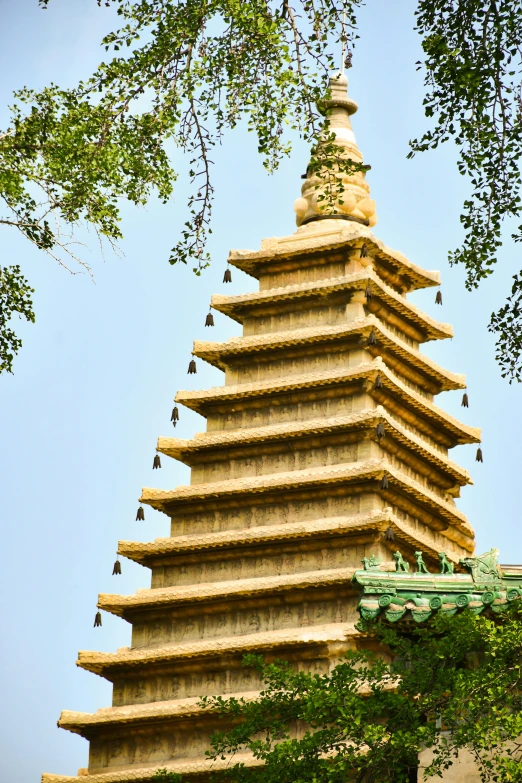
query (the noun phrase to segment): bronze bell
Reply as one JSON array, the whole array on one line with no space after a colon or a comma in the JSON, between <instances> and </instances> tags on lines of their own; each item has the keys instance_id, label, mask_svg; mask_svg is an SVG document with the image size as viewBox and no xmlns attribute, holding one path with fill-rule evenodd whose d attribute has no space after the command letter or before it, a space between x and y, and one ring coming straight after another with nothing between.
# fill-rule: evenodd
<instances>
[{"instance_id":1,"label":"bronze bell","mask_svg":"<svg viewBox=\"0 0 522 783\"><path fill-rule=\"evenodd\" d=\"M117 558L114 564L113 569L112 575L121 575L122 571L121 568L121 564L118 558Z\"/></svg>"}]
</instances>

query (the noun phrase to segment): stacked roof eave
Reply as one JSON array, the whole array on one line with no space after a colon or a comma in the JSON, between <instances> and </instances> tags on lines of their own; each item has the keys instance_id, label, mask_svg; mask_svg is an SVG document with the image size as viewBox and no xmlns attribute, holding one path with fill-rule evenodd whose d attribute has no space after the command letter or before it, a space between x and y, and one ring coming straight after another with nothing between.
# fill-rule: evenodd
<instances>
[{"instance_id":1,"label":"stacked roof eave","mask_svg":"<svg viewBox=\"0 0 522 783\"><path fill-rule=\"evenodd\" d=\"M353 367L289 377L215 387L201 391L178 391L175 401L205 416L210 409L236 401L247 405L249 400L263 398L268 399L274 395L281 395L339 385L361 382L368 382L367 391L380 403L386 393L392 394L404 408L410 410L432 422L446 438L448 447L460 444L481 442L481 429L465 425L438 407L428 399L408 386L385 365L381 358L377 356L372 361ZM384 389L375 390L374 385L378 373L385 380Z\"/></svg>"},{"instance_id":2,"label":"stacked roof eave","mask_svg":"<svg viewBox=\"0 0 522 783\"><path fill-rule=\"evenodd\" d=\"M290 262L311 256L338 251L359 250L364 243L367 247L367 251L376 264L383 267L382 277L389 277L384 270L390 269L399 280L399 284L402 294L416 289L436 286L440 284L440 272L426 270L409 261L403 254L387 247L381 240L377 239L371 230L360 225L354 227L341 221L333 220L329 230L325 230L323 226L321 231L316 234L308 232L297 233L286 237L264 240L260 251L244 250L232 250L229 255L229 263L256 278L267 272L271 265L284 261Z\"/></svg>"},{"instance_id":3,"label":"stacked roof eave","mask_svg":"<svg viewBox=\"0 0 522 783\"><path fill-rule=\"evenodd\" d=\"M234 362L244 357L267 354L294 349L308 349L319 344L331 346L342 341L357 339L371 353L378 355L384 350L404 366L406 372L413 373L415 377L424 379L432 394L436 394L441 391L467 388L465 376L446 370L399 338L383 325L381 321L372 314L346 323L329 326L321 326L261 335L233 338L224 343L195 341L192 353L199 358L220 369L225 370ZM366 345L371 332L375 334L377 342L376 346Z\"/></svg>"},{"instance_id":4,"label":"stacked roof eave","mask_svg":"<svg viewBox=\"0 0 522 783\"><path fill-rule=\"evenodd\" d=\"M220 455L249 447L256 448L263 444L300 439L315 435L327 435L361 429L369 430L381 421L388 427L387 432L399 440L405 446L420 453L428 462L432 462L463 485L473 483L468 472L432 446L399 424L380 404L374 409L366 410L342 416L307 420L302 422L282 423L267 426L205 433L192 440L186 440L167 437L159 437L157 445L157 451L191 466L219 451Z\"/></svg>"},{"instance_id":5,"label":"stacked roof eave","mask_svg":"<svg viewBox=\"0 0 522 783\"><path fill-rule=\"evenodd\" d=\"M422 335L422 341L453 338L453 330L450 324L442 323L432 318L407 300L390 286L385 283L373 269L367 268L338 278L308 282L233 296L213 295L211 302L213 308L240 323L263 308L284 305L292 301L312 301L316 299L326 300L342 293L365 290L370 284L374 296L383 302Z\"/></svg>"},{"instance_id":6,"label":"stacked roof eave","mask_svg":"<svg viewBox=\"0 0 522 783\"><path fill-rule=\"evenodd\" d=\"M187 555L212 553L230 547L238 551L246 552L251 548L278 546L315 539L327 540L342 537L358 536L372 530L378 536L382 536L391 528L395 536L406 542L412 547L420 546L435 560L442 548L447 547L448 541L435 532L425 535L402 518L398 517L389 506L381 510L353 517L334 517L306 522L288 523L280 526L256 527L240 530L229 530L216 533L182 535L157 539L151 542L119 541L118 553L146 567L174 556L180 559ZM450 552L448 556L456 563L459 559Z\"/></svg>"}]
</instances>

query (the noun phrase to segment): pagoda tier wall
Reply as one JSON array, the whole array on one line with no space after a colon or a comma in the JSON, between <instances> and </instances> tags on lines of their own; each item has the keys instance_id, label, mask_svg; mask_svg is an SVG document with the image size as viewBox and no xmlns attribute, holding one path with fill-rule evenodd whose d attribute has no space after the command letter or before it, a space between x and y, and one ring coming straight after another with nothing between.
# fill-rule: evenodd
<instances>
[{"instance_id":1,"label":"pagoda tier wall","mask_svg":"<svg viewBox=\"0 0 522 783\"><path fill-rule=\"evenodd\" d=\"M280 395L278 399L260 399L246 403L236 403L227 405L221 410L210 410L207 419L207 431L214 433L219 431L242 430L263 426L301 422L344 415L359 412L375 406L370 395L361 391L349 393L345 388L334 388L326 394L323 390L321 395L316 392L290 395Z\"/></svg>"},{"instance_id":2,"label":"pagoda tier wall","mask_svg":"<svg viewBox=\"0 0 522 783\"><path fill-rule=\"evenodd\" d=\"M223 656L218 659L208 660L203 668L200 661L168 668L155 669L150 666L146 672L126 672L124 676L115 679L113 685L113 706L140 705L219 694L225 695L256 691L261 684L258 671L242 666L240 658ZM317 657L318 651L314 650L312 660L304 656L300 659L294 654L288 656L298 670L319 673L326 673L331 665L331 660L327 657Z\"/></svg>"},{"instance_id":3,"label":"pagoda tier wall","mask_svg":"<svg viewBox=\"0 0 522 783\"><path fill-rule=\"evenodd\" d=\"M373 546L375 535L373 530L369 541L360 530L349 536L337 536L334 541L317 538L297 542L291 539L287 543L279 541L271 546L242 548L236 546L233 551L207 552L169 558L168 562L151 566L152 570L151 588L170 587L180 585L221 582L233 579L247 579L263 576L277 576L283 574L300 574L311 570L318 571L352 566L355 559L358 563L366 555L368 545ZM339 526L346 520L338 520Z\"/></svg>"},{"instance_id":4,"label":"pagoda tier wall","mask_svg":"<svg viewBox=\"0 0 522 783\"><path fill-rule=\"evenodd\" d=\"M326 326L331 326L344 323L350 320L350 304L342 301L343 297L339 297L340 302L327 304L313 303L298 310L295 303L280 307L273 305L265 308L254 316L245 318L243 322L243 335L247 337L257 335L263 335L275 332L290 332L306 328Z\"/></svg>"},{"instance_id":5,"label":"pagoda tier wall","mask_svg":"<svg viewBox=\"0 0 522 783\"><path fill-rule=\"evenodd\" d=\"M240 502L221 508L212 507L187 509L172 517L171 535L201 534L228 530L235 531L272 525L282 526L293 523L344 516L353 516L366 513L382 506L382 500L377 491L368 491L357 494L347 492L340 494L329 496L316 492L306 495L290 495L281 491L276 497L254 498L249 501L243 498Z\"/></svg>"},{"instance_id":6,"label":"pagoda tier wall","mask_svg":"<svg viewBox=\"0 0 522 783\"><path fill-rule=\"evenodd\" d=\"M373 357L371 353L360 348L361 339L358 335L352 340L343 345L338 343L328 345L324 343L311 350L294 350L290 347L274 353L271 358L261 356L254 359L245 358L233 364L229 362L226 373L226 385L254 383L283 377L289 379L298 376L315 373L327 373L342 369L350 369L369 363ZM405 385L431 402L433 394L427 393L423 387L423 377L420 373L396 360L394 356L387 356L386 351L381 351L381 356L388 366Z\"/></svg>"},{"instance_id":7,"label":"pagoda tier wall","mask_svg":"<svg viewBox=\"0 0 522 783\"><path fill-rule=\"evenodd\" d=\"M288 441L282 440L262 450L258 446L228 457L221 452L204 457L200 454L198 463L192 465L191 485L280 473L322 466L347 464L374 459L380 460L386 458L392 466L402 470L405 475L430 488L442 498L448 499L448 490L455 486L455 477L447 474L440 468L434 468L427 459L423 459L415 454L413 442L410 449L405 448L390 434L379 443L372 431L367 428L365 432L344 432L297 439L289 446ZM376 416L373 430L378 420Z\"/></svg>"},{"instance_id":8,"label":"pagoda tier wall","mask_svg":"<svg viewBox=\"0 0 522 783\"><path fill-rule=\"evenodd\" d=\"M350 253L341 251L340 253L326 253L310 258L303 259L298 269L294 265L284 264L282 270L275 267L269 272L259 275L259 290L264 291L274 288L279 288L297 284L315 282L329 278L341 277L355 268L351 264Z\"/></svg>"},{"instance_id":9,"label":"pagoda tier wall","mask_svg":"<svg viewBox=\"0 0 522 783\"><path fill-rule=\"evenodd\" d=\"M352 322L365 315L360 302L346 302L346 293L342 296L344 302L324 304L303 302L283 305L274 305L265 308L254 316L246 317L243 322L243 336L248 337L260 336L275 333L287 333L291 336L295 332L305 329L334 326ZM402 340L411 349L418 350L420 343L424 340L421 332L413 329L407 321L393 313L391 309L381 304L367 307L365 312L379 317L384 323L387 329Z\"/></svg>"},{"instance_id":10,"label":"pagoda tier wall","mask_svg":"<svg viewBox=\"0 0 522 783\"><path fill-rule=\"evenodd\" d=\"M364 363L365 356L363 351L352 343L344 346L340 345L322 345L322 349L294 351L290 348L274 352L271 357L263 356L243 359L227 367L225 385L232 385L265 381L284 377L288 378L314 372L325 372L343 368L355 367Z\"/></svg>"},{"instance_id":11,"label":"pagoda tier wall","mask_svg":"<svg viewBox=\"0 0 522 783\"><path fill-rule=\"evenodd\" d=\"M94 775L133 766L148 766L155 763L157 768L164 767L166 763L180 759L190 759L203 756L205 751L209 747L208 738L210 726L192 720L178 721L174 732L168 724L148 726L128 731L122 736L121 729L106 729L102 736L95 736L90 740L89 755L89 774Z\"/></svg>"},{"instance_id":12,"label":"pagoda tier wall","mask_svg":"<svg viewBox=\"0 0 522 783\"><path fill-rule=\"evenodd\" d=\"M334 574L327 568L324 581L330 579L335 582L327 591L323 586L296 591L278 591L271 593L268 584L262 595L246 598L242 596L236 600L227 596L202 606L191 605L165 611L151 611L131 614L132 628L132 639L131 646L135 648L160 646L188 641L246 636L262 632L319 626L332 623L357 622L358 617L356 610L358 595L353 589L341 587L342 580L350 577L350 565L354 571L356 566L353 547L342 554L345 567ZM305 555L310 570L316 570L313 555ZM255 578L271 576L261 567ZM322 582L321 575L317 575L317 582Z\"/></svg>"},{"instance_id":13,"label":"pagoda tier wall","mask_svg":"<svg viewBox=\"0 0 522 783\"><path fill-rule=\"evenodd\" d=\"M193 466L191 476L191 485L205 482L209 482L299 470L311 467L350 463L383 456L379 445L369 440L353 443L345 435L330 437L326 443L319 436L315 441L308 440L302 443L293 443L291 452L288 442L281 442L260 453L259 447L252 453L230 457L216 455L214 459L208 459L201 465Z\"/></svg>"}]
</instances>

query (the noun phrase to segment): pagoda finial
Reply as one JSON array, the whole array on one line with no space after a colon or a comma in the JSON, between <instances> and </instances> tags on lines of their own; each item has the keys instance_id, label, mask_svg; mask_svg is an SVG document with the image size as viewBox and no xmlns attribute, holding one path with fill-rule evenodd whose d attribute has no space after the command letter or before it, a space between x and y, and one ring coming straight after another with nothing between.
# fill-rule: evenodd
<instances>
[{"instance_id":1,"label":"pagoda finial","mask_svg":"<svg viewBox=\"0 0 522 783\"><path fill-rule=\"evenodd\" d=\"M325 114L328 121L324 131L323 138L319 140L315 153L307 169L302 188L302 195L294 203L297 225L327 218L341 218L368 226L376 225L375 203L370 197L370 190L365 178L367 167L362 167L363 157L357 145L350 118L357 110L357 105L348 95L348 79L344 73L338 71L329 78L330 97L321 102L320 108ZM343 163L350 161L357 165L353 171L343 171ZM332 133L335 138L332 145Z\"/></svg>"}]
</instances>

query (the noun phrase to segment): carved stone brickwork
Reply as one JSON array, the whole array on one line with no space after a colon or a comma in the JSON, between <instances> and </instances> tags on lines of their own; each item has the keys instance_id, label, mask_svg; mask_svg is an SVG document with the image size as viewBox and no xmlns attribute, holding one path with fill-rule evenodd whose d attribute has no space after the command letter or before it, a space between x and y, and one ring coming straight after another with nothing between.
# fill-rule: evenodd
<instances>
[{"instance_id":1,"label":"carved stone brickwork","mask_svg":"<svg viewBox=\"0 0 522 783\"><path fill-rule=\"evenodd\" d=\"M175 671L164 673L146 673L140 677L134 678L128 675L121 680L116 680L113 689L113 706L121 706L131 704L146 704L214 694L218 693L227 694L253 690L259 687L260 682L256 672L242 667L222 669L209 666L205 671L198 667L197 671L180 671L178 666Z\"/></svg>"},{"instance_id":2,"label":"carved stone brickwork","mask_svg":"<svg viewBox=\"0 0 522 783\"><path fill-rule=\"evenodd\" d=\"M129 672L121 680L115 679L113 689L113 706L136 705L177 700L219 693L224 695L257 690L260 686L259 676L255 670L242 667L240 657L232 660L209 663L204 667L183 668L178 665L170 671L155 672L152 668L141 676L133 676ZM331 662L327 657L310 660L295 660L295 666L298 670L321 674L328 672Z\"/></svg>"},{"instance_id":3,"label":"carved stone brickwork","mask_svg":"<svg viewBox=\"0 0 522 783\"><path fill-rule=\"evenodd\" d=\"M257 497L250 500L243 499L241 505L236 504L222 509L204 509L192 512L188 509L177 514L172 510L172 535L177 535L245 529L273 525L284 525L288 523L301 522L321 518L337 517L341 515L353 515L382 505L376 493L367 492L356 495L326 497L318 495L308 498L292 497L266 498L266 502L258 502Z\"/></svg>"},{"instance_id":4,"label":"carved stone brickwork","mask_svg":"<svg viewBox=\"0 0 522 783\"><path fill-rule=\"evenodd\" d=\"M177 613L167 614L160 618L135 620L133 624L132 647L146 647L199 639L209 639L239 635L244 636L260 632L327 624L338 622L357 621L355 599L331 600L317 600L303 601L302 597L298 598L299 603L287 603L272 605L274 600L262 595L258 606L244 607L236 606L230 601L227 606L218 607L212 612L191 609L182 616Z\"/></svg>"},{"instance_id":5,"label":"carved stone brickwork","mask_svg":"<svg viewBox=\"0 0 522 783\"><path fill-rule=\"evenodd\" d=\"M418 567L426 582L445 552L444 572L457 579L474 551L473 529L455 503L461 486L471 482L467 473L448 458L448 448L480 440L480 432L448 416L433 400L442 390L466 388L463 376L445 370L422 353L422 343L453 336L451 327L434 320L406 300L408 291L439 284L438 273L425 271L383 244L369 229L377 221L364 171L346 179L346 201L330 203L325 221L317 196L331 185L310 170L295 208L299 227L294 235L264 241L260 251L232 251L229 262L259 281L258 292L213 298L213 306L243 326L243 334L224 343L196 342L193 354L224 371L225 385L208 390L179 392L177 401L204 416L208 429L190 440L160 438L157 450L192 467L191 485L163 490L144 488L141 501L163 512L171 522L170 537L147 543L120 542L119 552L152 570L152 586L131 596L100 595L99 606L132 624L132 644L113 653L80 652L78 665L113 682L113 705L90 715L65 711L59 725L90 740L89 768L79 772L84 783L149 782L158 768L169 768L201 783L210 769L204 755L211 731L224 726L198 704L198 696L213 694L254 694L260 685L255 672L240 665L244 652L257 652L312 671L327 672L343 651L363 642L357 630L359 591L352 574L367 588L365 611L379 613L393 594L391 570ZM349 120L355 106L347 97L344 83L336 82L330 109L340 154L362 161ZM44 774L44 783L72 783L79 778ZM385 599L378 593L380 580L388 585ZM404 601L397 609L406 612L410 604ZM409 571L399 572L408 585Z\"/></svg>"},{"instance_id":6,"label":"carved stone brickwork","mask_svg":"<svg viewBox=\"0 0 522 783\"><path fill-rule=\"evenodd\" d=\"M298 546L285 545L281 541L269 548L256 552L251 546L245 554L220 551L212 556L200 553L189 561L185 558L183 564L158 565L152 568L152 588L225 581L232 579L246 579L263 576L289 575L342 567L358 567L362 559L375 543L371 535L371 543L358 545L354 538L363 534L355 530L352 536L328 544L314 539L305 541Z\"/></svg>"},{"instance_id":7,"label":"carved stone brickwork","mask_svg":"<svg viewBox=\"0 0 522 783\"><path fill-rule=\"evenodd\" d=\"M270 404L268 400L261 404L247 408L237 407L233 410L228 409L222 413L210 413L208 421L208 431L240 430L289 422L314 420L320 418L343 415L364 410L372 406L372 399L369 395L355 392L347 393L345 389L333 389L329 395L323 395L319 398L292 400L279 399L277 405Z\"/></svg>"},{"instance_id":8,"label":"carved stone brickwork","mask_svg":"<svg viewBox=\"0 0 522 783\"><path fill-rule=\"evenodd\" d=\"M226 373L226 383L230 385L252 383L262 380L269 380L273 378L300 376L307 373L328 372L343 368L353 367L363 363L364 357L364 351L356 347L352 351L349 346L336 345L326 347L322 345L322 351L312 354L305 354L295 355L298 351L280 350L270 359L266 356L257 357L255 362L243 360L240 365L233 363Z\"/></svg>"},{"instance_id":9,"label":"carved stone brickwork","mask_svg":"<svg viewBox=\"0 0 522 783\"><path fill-rule=\"evenodd\" d=\"M293 445L282 443L280 449L274 453L274 450L255 456L253 454L245 457L209 462L203 468L193 467L191 483L209 482L299 470L311 467L355 462L379 456L378 448L372 449L372 445L368 440L360 443L344 443L340 442L322 445L306 443L301 446L297 442Z\"/></svg>"},{"instance_id":10,"label":"carved stone brickwork","mask_svg":"<svg viewBox=\"0 0 522 783\"><path fill-rule=\"evenodd\" d=\"M316 306L308 309L304 307L301 312L284 311L280 313L273 313L245 319L243 331L245 336L266 334L285 331L289 332L315 326L342 324L346 323L346 311L349 305L340 304L326 307Z\"/></svg>"},{"instance_id":11,"label":"carved stone brickwork","mask_svg":"<svg viewBox=\"0 0 522 783\"><path fill-rule=\"evenodd\" d=\"M283 269L259 275L259 286L261 291L265 291L269 289L284 287L290 285L319 281L321 280L340 277L345 273L345 261L343 256L335 260L325 255L316 260L315 264L311 265L304 265L300 268L296 270Z\"/></svg>"},{"instance_id":12,"label":"carved stone brickwork","mask_svg":"<svg viewBox=\"0 0 522 783\"><path fill-rule=\"evenodd\" d=\"M105 730L104 736L90 739L89 770L93 775L113 768L130 767L164 766L164 762L186 758L201 757L209 747L208 734L208 727L196 727L191 723L180 721L174 733L168 725L161 728L146 727L136 731L128 730L122 738L120 729L114 737L114 730Z\"/></svg>"}]
</instances>

